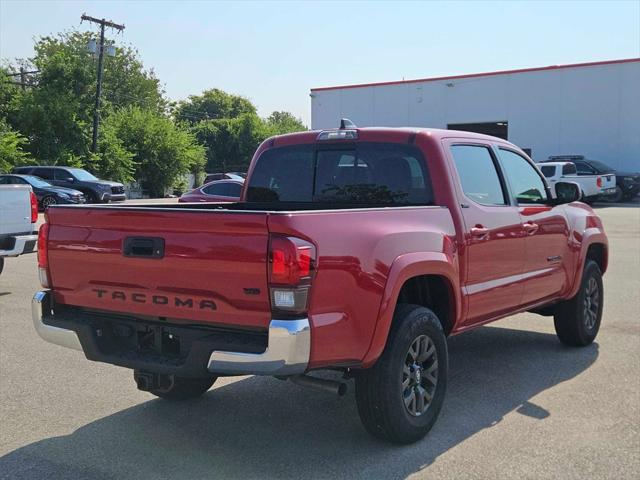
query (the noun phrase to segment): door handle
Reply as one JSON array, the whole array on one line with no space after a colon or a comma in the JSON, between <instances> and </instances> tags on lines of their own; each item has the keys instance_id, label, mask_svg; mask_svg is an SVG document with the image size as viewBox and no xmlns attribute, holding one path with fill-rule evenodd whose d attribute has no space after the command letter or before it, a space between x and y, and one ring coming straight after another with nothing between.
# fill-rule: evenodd
<instances>
[{"instance_id":1,"label":"door handle","mask_svg":"<svg viewBox=\"0 0 640 480\"><path fill-rule=\"evenodd\" d=\"M523 224L523 228L527 235L532 235L536 233L539 228L538 224L531 222L527 222Z\"/></svg>"},{"instance_id":2,"label":"door handle","mask_svg":"<svg viewBox=\"0 0 640 480\"><path fill-rule=\"evenodd\" d=\"M470 232L471 236L481 240L488 239L489 233L489 229L481 225L476 225L470 229Z\"/></svg>"},{"instance_id":3,"label":"door handle","mask_svg":"<svg viewBox=\"0 0 640 480\"><path fill-rule=\"evenodd\" d=\"M165 242L163 238L149 237L128 237L124 239L122 251L124 256L131 257L146 258L159 259L164 257Z\"/></svg>"}]
</instances>

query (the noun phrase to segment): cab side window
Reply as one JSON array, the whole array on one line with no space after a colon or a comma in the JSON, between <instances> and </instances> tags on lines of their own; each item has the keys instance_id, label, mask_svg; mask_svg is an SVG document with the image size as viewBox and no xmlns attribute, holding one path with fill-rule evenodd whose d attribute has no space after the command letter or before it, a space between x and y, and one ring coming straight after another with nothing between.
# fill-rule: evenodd
<instances>
[{"instance_id":1,"label":"cab side window","mask_svg":"<svg viewBox=\"0 0 640 480\"><path fill-rule=\"evenodd\" d=\"M506 197L503 190L495 163L488 147L473 145L452 145L451 151L461 183L462 189L466 197L480 204L487 205L507 205Z\"/></svg>"},{"instance_id":2,"label":"cab side window","mask_svg":"<svg viewBox=\"0 0 640 480\"><path fill-rule=\"evenodd\" d=\"M544 182L539 174L533 166L523 157L512 151L500 148L499 152L505 175L519 205L520 204L543 204L547 202L547 196Z\"/></svg>"}]
</instances>

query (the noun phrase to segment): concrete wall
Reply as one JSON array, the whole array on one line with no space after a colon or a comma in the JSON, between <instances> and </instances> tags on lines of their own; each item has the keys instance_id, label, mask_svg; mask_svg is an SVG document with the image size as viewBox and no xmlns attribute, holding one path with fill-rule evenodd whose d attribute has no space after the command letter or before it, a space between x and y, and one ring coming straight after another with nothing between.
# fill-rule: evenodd
<instances>
[{"instance_id":1,"label":"concrete wall","mask_svg":"<svg viewBox=\"0 0 640 480\"><path fill-rule=\"evenodd\" d=\"M531 148L533 158L538 161L557 154L580 154L603 161L618 169L640 171L640 61L505 74L489 76L327 90L312 91L312 129L335 128L343 116L349 118L359 126L411 126L445 128L451 123L466 123L507 121L509 140L523 148Z\"/></svg>"}]
</instances>

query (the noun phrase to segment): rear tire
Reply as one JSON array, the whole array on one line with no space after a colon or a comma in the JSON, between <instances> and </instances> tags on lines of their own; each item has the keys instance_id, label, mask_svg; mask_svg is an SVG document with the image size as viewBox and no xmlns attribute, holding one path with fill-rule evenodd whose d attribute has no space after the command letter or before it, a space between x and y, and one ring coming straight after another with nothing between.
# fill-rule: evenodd
<instances>
[{"instance_id":1,"label":"rear tire","mask_svg":"<svg viewBox=\"0 0 640 480\"><path fill-rule=\"evenodd\" d=\"M440 322L435 314L429 309L415 305L404 304L397 308L384 352L373 367L359 372L356 377L356 398L359 415L364 426L368 432L379 438L393 443L406 444L416 442L427 434L436 421L444 400L446 389L448 365L448 356L446 339Z\"/></svg>"},{"instance_id":2,"label":"rear tire","mask_svg":"<svg viewBox=\"0 0 640 480\"><path fill-rule=\"evenodd\" d=\"M617 203L623 200L624 195L623 194L622 188L618 186L616 186L616 193L608 197L608 201L612 203Z\"/></svg>"},{"instance_id":3,"label":"rear tire","mask_svg":"<svg viewBox=\"0 0 640 480\"><path fill-rule=\"evenodd\" d=\"M169 376L170 383L166 387L150 390L149 392L157 397L172 401L181 401L196 398L202 395L208 391L218 377L189 378L185 377Z\"/></svg>"},{"instance_id":4,"label":"rear tire","mask_svg":"<svg viewBox=\"0 0 640 480\"><path fill-rule=\"evenodd\" d=\"M576 295L569 300L558 304L554 318L554 325L558 337L563 344L571 346L585 346L591 344L597 336L601 322L603 307L603 290L602 275L598 263L588 259L584 268L580 287Z\"/></svg>"},{"instance_id":5,"label":"rear tire","mask_svg":"<svg viewBox=\"0 0 640 480\"><path fill-rule=\"evenodd\" d=\"M0 257L0 274L2 273L4 265L4 258L2 257Z\"/></svg>"}]
</instances>

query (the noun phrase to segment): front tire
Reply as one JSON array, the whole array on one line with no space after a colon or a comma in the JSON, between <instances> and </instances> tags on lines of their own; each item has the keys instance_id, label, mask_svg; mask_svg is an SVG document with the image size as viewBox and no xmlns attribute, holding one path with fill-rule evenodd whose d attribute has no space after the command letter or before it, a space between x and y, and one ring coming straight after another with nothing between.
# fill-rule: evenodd
<instances>
[{"instance_id":1,"label":"front tire","mask_svg":"<svg viewBox=\"0 0 640 480\"><path fill-rule=\"evenodd\" d=\"M415 305L404 304L397 308L385 350L374 366L357 374L356 379L356 398L358 410L362 423L369 433L381 439L395 443L406 444L416 442L427 434L436 421L444 400L446 390L448 366L448 356L446 338L439 320L431 310Z\"/></svg>"},{"instance_id":2,"label":"front tire","mask_svg":"<svg viewBox=\"0 0 640 480\"><path fill-rule=\"evenodd\" d=\"M202 395L208 391L218 377L212 377L192 378L173 376L166 377L167 383L160 388L149 390L150 393L160 398L172 401L181 401L196 398Z\"/></svg>"},{"instance_id":3,"label":"front tire","mask_svg":"<svg viewBox=\"0 0 640 480\"><path fill-rule=\"evenodd\" d=\"M41 202L42 210L45 211L49 206L57 204L57 201L55 197L51 196L47 196L43 198Z\"/></svg>"},{"instance_id":4,"label":"front tire","mask_svg":"<svg viewBox=\"0 0 640 480\"><path fill-rule=\"evenodd\" d=\"M92 191L88 191L84 193L85 195L87 205L88 204L92 204L99 203L97 195L93 192Z\"/></svg>"},{"instance_id":5,"label":"front tire","mask_svg":"<svg viewBox=\"0 0 640 480\"><path fill-rule=\"evenodd\" d=\"M588 259L584 268L580 287L576 295L569 300L558 304L554 318L554 325L558 337L563 344L571 346L587 346L595 340L600 327L603 308L603 290L602 275L598 263Z\"/></svg>"}]
</instances>

